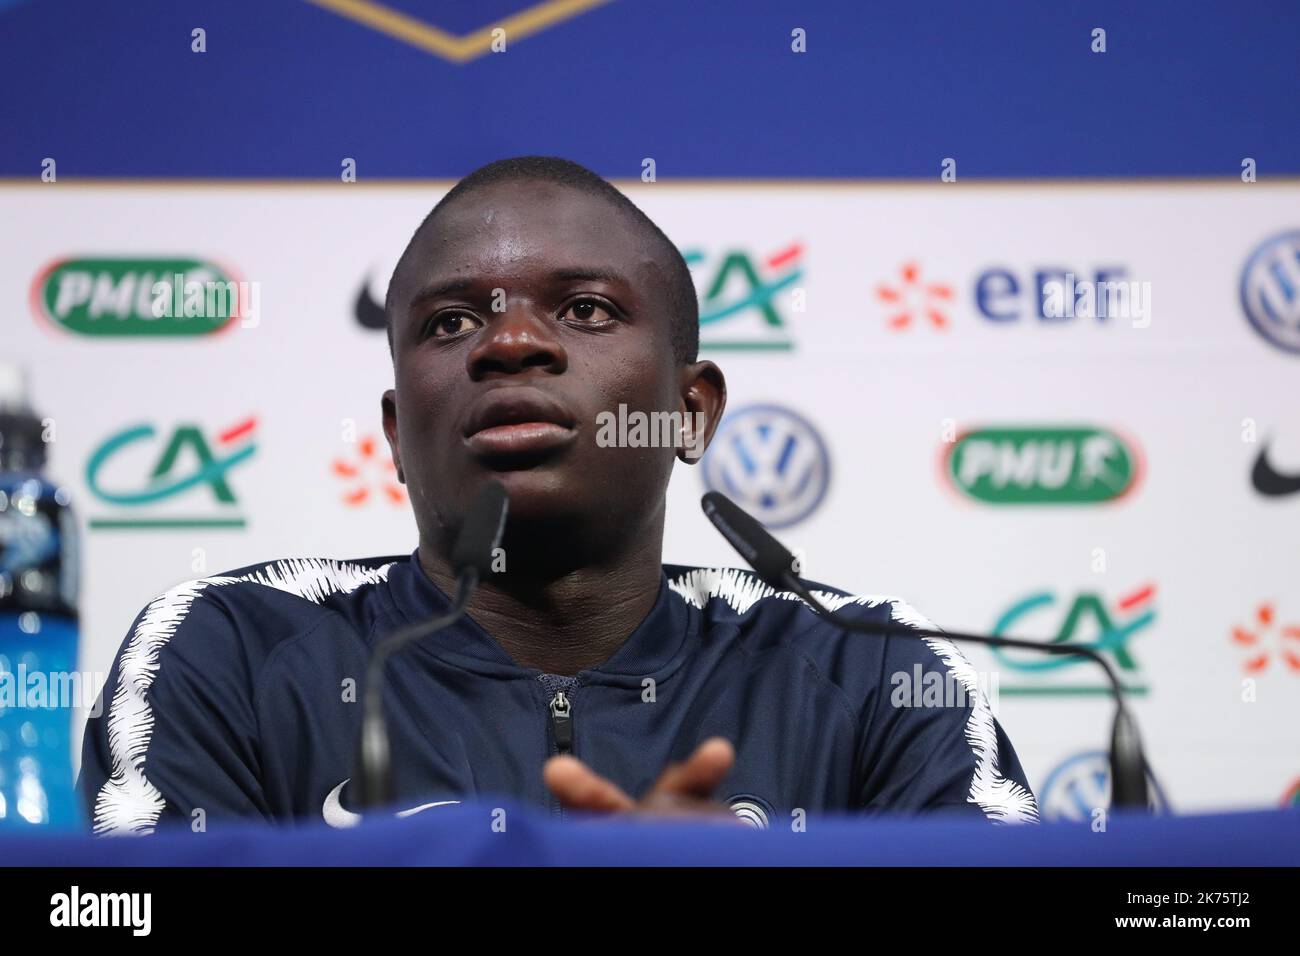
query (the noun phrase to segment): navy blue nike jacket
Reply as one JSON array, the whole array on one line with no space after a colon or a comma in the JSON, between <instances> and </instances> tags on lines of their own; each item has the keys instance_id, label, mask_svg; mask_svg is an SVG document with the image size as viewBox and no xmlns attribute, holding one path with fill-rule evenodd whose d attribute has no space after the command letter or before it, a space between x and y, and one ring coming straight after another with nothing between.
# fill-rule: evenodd
<instances>
[{"instance_id":1,"label":"navy blue nike jacket","mask_svg":"<svg viewBox=\"0 0 1300 956\"><path fill-rule=\"evenodd\" d=\"M405 649L389 663L386 700L395 773L396 811L433 812L442 804L510 795L560 811L542 782L542 764L557 752L568 751L636 797L646 792L669 763L685 759L702 740L718 734L734 743L737 761L717 795L753 826L788 826L794 813L961 810L1001 822L1033 821L1038 811L1021 767L963 655L949 641L855 635L827 623L791 593L775 592L747 571L666 566L653 609L615 654L599 667L566 678L520 667L471 619ZM99 712L86 726L79 786L96 833L145 833L203 810L209 828L230 817L355 824L350 793L367 659L376 642L398 628L443 612L451 604L412 556L352 560L286 559L180 584L152 601L137 617L113 664ZM814 585L828 604L866 620L929 625L901 601L860 597ZM954 690L940 701L915 685L938 686Z\"/></svg>"}]
</instances>

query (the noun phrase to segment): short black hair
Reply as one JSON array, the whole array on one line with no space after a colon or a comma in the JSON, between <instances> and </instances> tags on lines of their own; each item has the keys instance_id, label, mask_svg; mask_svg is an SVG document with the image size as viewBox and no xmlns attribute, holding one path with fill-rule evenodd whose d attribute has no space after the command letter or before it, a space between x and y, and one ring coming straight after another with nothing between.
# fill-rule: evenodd
<instances>
[{"instance_id":1,"label":"short black hair","mask_svg":"<svg viewBox=\"0 0 1300 956\"><path fill-rule=\"evenodd\" d=\"M622 192L598 174L575 162L558 157L522 156L494 161L475 170L460 180L431 210L414 233L390 279L385 302L386 321L390 351L393 343L391 305L393 283L417 237L431 224L441 210L458 198L477 189L504 182L523 181L542 181L572 188L607 199L651 237L652 242L659 247L669 286L666 297L671 314L671 340L675 358L683 364L695 361L698 355L699 337L698 301L692 276L686 262L678 248L649 217Z\"/></svg>"}]
</instances>

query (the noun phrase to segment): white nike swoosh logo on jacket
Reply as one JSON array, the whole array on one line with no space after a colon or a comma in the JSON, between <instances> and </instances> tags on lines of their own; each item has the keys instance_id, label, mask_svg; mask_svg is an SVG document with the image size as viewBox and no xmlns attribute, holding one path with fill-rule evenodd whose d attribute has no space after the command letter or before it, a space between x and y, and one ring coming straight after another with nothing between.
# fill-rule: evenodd
<instances>
[{"instance_id":1,"label":"white nike swoosh logo on jacket","mask_svg":"<svg viewBox=\"0 0 1300 956\"><path fill-rule=\"evenodd\" d=\"M325 821L329 826L337 828L347 828L355 826L362 821L362 815L346 809L341 802L341 792L351 778L346 778L331 790L325 799L322 812ZM460 800L445 800L431 802L399 811L394 815L399 818L405 818L431 808L460 804Z\"/></svg>"}]
</instances>

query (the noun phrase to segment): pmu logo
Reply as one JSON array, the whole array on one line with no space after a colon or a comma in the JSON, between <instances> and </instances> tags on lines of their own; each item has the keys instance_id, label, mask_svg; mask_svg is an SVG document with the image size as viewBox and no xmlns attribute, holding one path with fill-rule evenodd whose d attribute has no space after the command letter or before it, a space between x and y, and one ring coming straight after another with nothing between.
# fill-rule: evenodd
<instances>
[{"instance_id":1,"label":"pmu logo","mask_svg":"<svg viewBox=\"0 0 1300 956\"><path fill-rule=\"evenodd\" d=\"M255 455L257 418L251 417L214 433L194 424L181 424L164 433L151 424L138 424L120 430L102 442L89 459L86 471L87 483L95 499L113 507L115 513L89 519L93 529L118 530L213 528L243 528L246 523L230 480L231 473Z\"/></svg>"},{"instance_id":2,"label":"pmu logo","mask_svg":"<svg viewBox=\"0 0 1300 956\"><path fill-rule=\"evenodd\" d=\"M702 460L702 475L706 488L723 492L767 526L773 528L789 526L805 519L819 506L829 486L830 462L826 447L819 434L805 418L786 408L775 405L755 405L742 408L725 416L711 445Z\"/></svg>"},{"instance_id":3,"label":"pmu logo","mask_svg":"<svg viewBox=\"0 0 1300 956\"><path fill-rule=\"evenodd\" d=\"M101 258L62 259L47 266L34 280L30 297L35 313L67 331L86 336L202 336L220 331L237 317L249 315L254 283L242 282L220 266L192 258Z\"/></svg>"},{"instance_id":4,"label":"pmu logo","mask_svg":"<svg viewBox=\"0 0 1300 956\"><path fill-rule=\"evenodd\" d=\"M1108 754L1100 751L1088 751L1068 757L1052 769L1039 793L1039 805L1042 819L1049 822L1065 821L1091 823L1096 811L1109 807L1111 783ZM1166 797L1153 776L1148 771L1147 778L1149 802L1153 810L1162 811L1168 808Z\"/></svg>"},{"instance_id":5,"label":"pmu logo","mask_svg":"<svg viewBox=\"0 0 1300 956\"><path fill-rule=\"evenodd\" d=\"M1109 430L1095 427L995 427L970 430L945 446L944 474L955 487L976 501L996 505L1089 505L1115 500L1129 492L1139 480L1141 460L1135 445Z\"/></svg>"},{"instance_id":6,"label":"pmu logo","mask_svg":"<svg viewBox=\"0 0 1300 956\"><path fill-rule=\"evenodd\" d=\"M701 348L720 350L790 350L793 343L781 309L787 305L795 311L803 311L802 291L794 288L803 277L803 245L797 242L761 256L734 249L712 255L700 249L685 250L683 255L695 278L700 307Z\"/></svg>"},{"instance_id":7,"label":"pmu logo","mask_svg":"<svg viewBox=\"0 0 1300 956\"><path fill-rule=\"evenodd\" d=\"M1016 601L999 616L992 633L1020 637L1054 632L1048 643L1084 647L1107 656L1118 669L1121 682L1130 693L1145 694L1149 687L1133 679L1141 676L1130 646L1134 637L1151 626L1157 615L1153 605L1156 587L1148 583L1108 605L1099 593L1081 592L1067 603L1050 591L1035 592ZM993 648L993 653L1007 666L1027 679L1023 684L1001 687L1001 693L1028 695L1080 695L1109 693L1109 686L1095 663L1083 657L1034 654L1007 648ZM1089 681L1072 681L1087 673Z\"/></svg>"},{"instance_id":8,"label":"pmu logo","mask_svg":"<svg viewBox=\"0 0 1300 956\"><path fill-rule=\"evenodd\" d=\"M1300 231L1291 231L1268 239L1251 254L1243 268L1240 285L1241 304L1247 318L1255 330L1274 347L1300 355Z\"/></svg>"}]
</instances>

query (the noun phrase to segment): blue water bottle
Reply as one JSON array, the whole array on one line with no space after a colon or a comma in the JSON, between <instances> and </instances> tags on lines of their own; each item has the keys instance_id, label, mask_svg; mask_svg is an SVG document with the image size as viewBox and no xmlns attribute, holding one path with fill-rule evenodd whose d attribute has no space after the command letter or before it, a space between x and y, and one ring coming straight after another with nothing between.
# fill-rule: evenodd
<instances>
[{"instance_id":1,"label":"blue water bottle","mask_svg":"<svg viewBox=\"0 0 1300 956\"><path fill-rule=\"evenodd\" d=\"M43 475L46 447L43 423L30 408L22 371L0 362L0 828L71 828L80 822L72 769L71 725L74 708L97 688L84 688L77 667L78 624L77 614L78 534L67 490L50 483Z\"/></svg>"}]
</instances>

